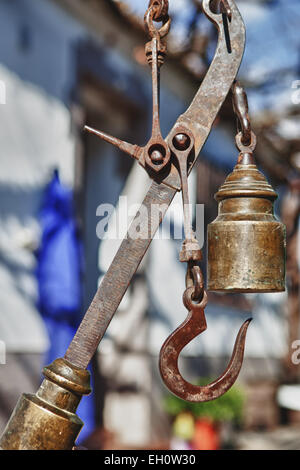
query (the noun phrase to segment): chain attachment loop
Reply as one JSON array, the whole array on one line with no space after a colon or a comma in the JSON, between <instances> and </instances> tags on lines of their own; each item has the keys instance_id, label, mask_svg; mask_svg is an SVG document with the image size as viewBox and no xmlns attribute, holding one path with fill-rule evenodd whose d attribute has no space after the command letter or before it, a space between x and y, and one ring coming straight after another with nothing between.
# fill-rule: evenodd
<instances>
[{"instance_id":1,"label":"chain attachment loop","mask_svg":"<svg viewBox=\"0 0 300 470\"><path fill-rule=\"evenodd\" d=\"M252 134L251 123L250 121L247 95L242 85L237 81L235 81L232 87L233 103L233 110L237 117L238 121L238 127L241 131L241 144L246 147L251 146Z\"/></svg>"},{"instance_id":2,"label":"chain attachment loop","mask_svg":"<svg viewBox=\"0 0 300 470\"><path fill-rule=\"evenodd\" d=\"M250 140L250 142L246 145L243 144L243 134L244 133L240 132L236 135L235 141L236 139L236 145L238 149L242 154L247 153L253 153L255 149L257 143L257 139L256 136L253 131L251 131Z\"/></svg>"},{"instance_id":3,"label":"chain attachment loop","mask_svg":"<svg viewBox=\"0 0 300 470\"><path fill-rule=\"evenodd\" d=\"M194 262L188 262L186 276L186 288L188 289L192 288L193 289L192 296L192 300L197 303L201 302L203 298L204 294L204 277L201 268L197 265L194 264Z\"/></svg>"},{"instance_id":4,"label":"chain attachment loop","mask_svg":"<svg viewBox=\"0 0 300 470\"><path fill-rule=\"evenodd\" d=\"M159 16L157 16L157 11L159 11L155 5L156 3L158 4L162 3L156 0L156 2L152 2L146 12L144 18L145 29L150 39L156 38L158 40L164 38L169 32L171 24L171 20L168 14ZM162 25L159 29L154 26L154 21L162 21ZM158 17L160 20L155 19Z\"/></svg>"}]
</instances>

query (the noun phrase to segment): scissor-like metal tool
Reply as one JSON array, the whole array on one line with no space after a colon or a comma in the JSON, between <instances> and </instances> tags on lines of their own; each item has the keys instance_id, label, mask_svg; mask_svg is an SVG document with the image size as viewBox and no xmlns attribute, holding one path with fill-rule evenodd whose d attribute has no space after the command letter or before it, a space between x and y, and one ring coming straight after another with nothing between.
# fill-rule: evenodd
<instances>
[{"instance_id":1,"label":"scissor-like metal tool","mask_svg":"<svg viewBox=\"0 0 300 470\"><path fill-rule=\"evenodd\" d=\"M190 384L182 378L177 366L179 353L188 342L206 329L204 311L206 295L201 282L197 284L197 263L201 258L201 251L193 232L190 219L187 175L191 169L208 136L215 119L236 77L243 55L245 40L245 27L234 1L219 1L220 14L212 12L210 0L204 0L202 7L205 14L217 27L219 36L216 53L211 65L193 101L187 111L179 117L166 139L162 139L159 122L158 83L159 68L162 64L166 49L162 41L170 27L170 20L167 14L166 2L151 1L145 16L145 25L151 40L146 46L146 54L152 69L153 95L153 121L151 138L144 147L138 147L86 126L86 130L117 147L135 158L148 172L153 181L152 185L143 203L147 214L151 213L151 205L161 205L163 213L170 204L176 192L181 190L183 199L185 238L179 259L188 264L189 277L194 279L194 291L188 307L189 313L188 318L167 340L161 349L160 358L160 369L163 380L171 391L182 398L191 401L206 401L219 397L229 389L236 379L242 364L246 331L249 324L249 320L244 323L237 338L231 361L224 374L211 384L201 387ZM132 240L129 232L114 259L79 329L66 354L66 359L81 367L86 367L100 341L155 233L158 228L158 224L150 220L151 227L144 227L141 221L140 230L143 235L148 228L149 237L144 240ZM154 22L156 18L163 21L160 29L155 29ZM200 330L194 326L201 323L199 316L201 310L203 321ZM185 301L192 288L188 285L184 296ZM165 8L165 14L161 15L158 7ZM149 224L148 217L143 223ZM195 295L195 288L200 291Z\"/></svg>"}]
</instances>

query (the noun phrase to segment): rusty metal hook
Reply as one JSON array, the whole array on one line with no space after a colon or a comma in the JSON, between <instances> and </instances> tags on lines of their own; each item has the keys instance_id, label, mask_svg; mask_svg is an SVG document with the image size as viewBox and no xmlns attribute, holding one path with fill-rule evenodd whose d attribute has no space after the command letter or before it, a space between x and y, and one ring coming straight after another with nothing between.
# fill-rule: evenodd
<instances>
[{"instance_id":1,"label":"rusty metal hook","mask_svg":"<svg viewBox=\"0 0 300 470\"><path fill-rule=\"evenodd\" d=\"M251 319L246 320L240 329L236 339L231 359L225 372L210 384L203 386L199 386L191 384L184 379L179 372L178 363L179 355L183 348L196 337L206 330L207 326L205 316L204 309L207 303L207 295L205 291L201 302L197 304L193 302L192 298L195 288L191 287L184 292L183 299L184 305L189 311L188 315L184 322L169 336L163 345L160 352L159 366L161 375L164 382L171 392L177 396L187 401L194 402L204 402L213 400L223 395L235 382L239 374L243 361L246 336L247 330Z\"/></svg>"}]
</instances>

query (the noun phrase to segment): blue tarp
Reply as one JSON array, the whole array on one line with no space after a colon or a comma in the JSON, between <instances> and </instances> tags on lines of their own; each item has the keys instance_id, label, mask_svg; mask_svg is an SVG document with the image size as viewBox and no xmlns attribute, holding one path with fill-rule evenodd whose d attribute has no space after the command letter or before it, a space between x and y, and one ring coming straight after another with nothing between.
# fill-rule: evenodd
<instances>
[{"instance_id":1,"label":"blue tarp","mask_svg":"<svg viewBox=\"0 0 300 470\"><path fill-rule=\"evenodd\" d=\"M79 238L74 217L72 192L61 183L57 171L55 171L52 179L46 190L44 199L39 216L42 234L41 242L38 254L38 260L37 271L39 298L38 302L39 310L45 322L51 344L46 360L47 364L59 357L63 357L69 344L73 337L81 319L82 295L81 288L82 266L82 245ZM80 443L95 429L93 396L84 397L78 409L78 414L85 424L80 434Z\"/></svg>"}]
</instances>

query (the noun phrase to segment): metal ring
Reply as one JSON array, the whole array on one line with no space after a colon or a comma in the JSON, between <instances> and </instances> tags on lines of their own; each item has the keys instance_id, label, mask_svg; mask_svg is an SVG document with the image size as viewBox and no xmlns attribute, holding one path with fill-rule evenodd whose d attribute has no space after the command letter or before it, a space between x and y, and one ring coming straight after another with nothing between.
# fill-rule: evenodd
<instances>
[{"instance_id":1,"label":"metal ring","mask_svg":"<svg viewBox=\"0 0 300 470\"><path fill-rule=\"evenodd\" d=\"M192 296L192 298L195 302L199 302L201 301L203 297L204 287L204 281L202 272L199 266L194 266L192 269L193 276L194 280L194 292Z\"/></svg>"},{"instance_id":2,"label":"metal ring","mask_svg":"<svg viewBox=\"0 0 300 470\"><path fill-rule=\"evenodd\" d=\"M169 4L168 0L150 0L148 8L152 8L156 10L153 16L154 21L155 21L159 22L164 20L168 15Z\"/></svg>"},{"instance_id":3,"label":"metal ring","mask_svg":"<svg viewBox=\"0 0 300 470\"><path fill-rule=\"evenodd\" d=\"M198 303L203 299L204 287L204 279L203 274L199 266L195 265L193 267L189 267L186 274L186 286L188 289L192 288L193 290L192 296L192 300L197 303Z\"/></svg>"},{"instance_id":4,"label":"metal ring","mask_svg":"<svg viewBox=\"0 0 300 470\"><path fill-rule=\"evenodd\" d=\"M166 16L163 20L163 24L160 29L158 29L154 26L153 22L155 13L155 8L154 10L151 6L146 12L144 18L145 28L150 38L154 38L161 39L165 37L169 32L171 24L171 20L169 16Z\"/></svg>"},{"instance_id":5,"label":"metal ring","mask_svg":"<svg viewBox=\"0 0 300 470\"><path fill-rule=\"evenodd\" d=\"M208 297L206 292L207 291L203 290L203 297L201 301L196 303L193 299L194 288L190 287L185 290L183 294L183 303L187 310L192 311L190 310L204 309L207 305L208 301Z\"/></svg>"},{"instance_id":6,"label":"metal ring","mask_svg":"<svg viewBox=\"0 0 300 470\"><path fill-rule=\"evenodd\" d=\"M253 131L251 131L251 135L250 144L248 145L244 145L243 142L243 134L244 133L240 132L236 135L236 143L238 150L242 153L253 153L253 152L255 149L257 143L257 139L256 136Z\"/></svg>"},{"instance_id":7,"label":"metal ring","mask_svg":"<svg viewBox=\"0 0 300 470\"><path fill-rule=\"evenodd\" d=\"M233 110L237 117L240 129L242 133L241 144L246 147L250 147L252 138L251 133L252 132L250 119L249 116L248 100L247 95L243 86L236 80L235 80L232 86Z\"/></svg>"}]
</instances>

